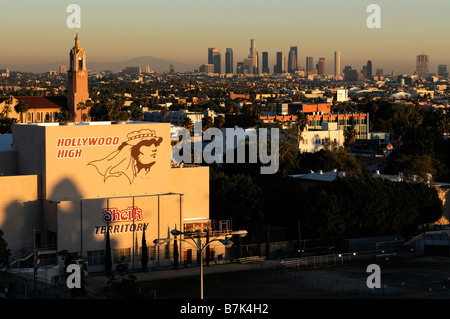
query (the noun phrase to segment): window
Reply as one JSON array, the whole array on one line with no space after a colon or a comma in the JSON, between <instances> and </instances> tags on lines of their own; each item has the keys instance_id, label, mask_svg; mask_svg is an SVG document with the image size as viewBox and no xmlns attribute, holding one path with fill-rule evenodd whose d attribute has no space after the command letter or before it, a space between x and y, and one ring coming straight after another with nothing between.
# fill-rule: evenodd
<instances>
[{"instance_id":1,"label":"window","mask_svg":"<svg viewBox=\"0 0 450 319\"><path fill-rule=\"evenodd\" d=\"M115 263L119 263L122 261L122 257L126 257L125 258L124 262L130 262L131 260L131 248L122 248L118 249L114 249L113 252L113 262Z\"/></svg>"},{"instance_id":2,"label":"window","mask_svg":"<svg viewBox=\"0 0 450 319\"><path fill-rule=\"evenodd\" d=\"M156 259L157 247L158 246L147 246L147 250L148 258L149 261L154 260ZM139 247L139 261L142 261L142 248L144 247Z\"/></svg>"},{"instance_id":3,"label":"window","mask_svg":"<svg viewBox=\"0 0 450 319\"><path fill-rule=\"evenodd\" d=\"M104 260L105 256L104 254L104 250L99 250L95 251L88 251L87 253L88 261L88 265L104 265Z\"/></svg>"}]
</instances>

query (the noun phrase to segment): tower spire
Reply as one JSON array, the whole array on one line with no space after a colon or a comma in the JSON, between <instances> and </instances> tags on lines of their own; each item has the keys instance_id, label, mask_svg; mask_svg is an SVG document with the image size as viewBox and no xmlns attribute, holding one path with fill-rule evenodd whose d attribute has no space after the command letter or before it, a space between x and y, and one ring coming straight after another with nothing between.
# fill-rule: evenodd
<instances>
[{"instance_id":1,"label":"tower spire","mask_svg":"<svg viewBox=\"0 0 450 319\"><path fill-rule=\"evenodd\" d=\"M75 41L75 47L80 47L80 39L78 33L78 29L76 34Z\"/></svg>"},{"instance_id":2,"label":"tower spire","mask_svg":"<svg viewBox=\"0 0 450 319\"><path fill-rule=\"evenodd\" d=\"M87 114L83 114L82 110L79 109L80 103L84 103L89 100L88 83L88 71L86 68L86 54L83 48L81 47L79 35L77 30L75 41L75 46L71 50L69 54L70 56L70 67L68 73L68 92L67 101L70 112L76 122L81 122L88 119Z\"/></svg>"}]
</instances>

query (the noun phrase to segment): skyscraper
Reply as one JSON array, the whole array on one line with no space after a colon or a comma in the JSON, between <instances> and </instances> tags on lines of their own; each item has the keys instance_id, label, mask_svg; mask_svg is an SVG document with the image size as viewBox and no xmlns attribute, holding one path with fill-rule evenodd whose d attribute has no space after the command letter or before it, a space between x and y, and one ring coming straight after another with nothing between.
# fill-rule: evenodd
<instances>
[{"instance_id":1,"label":"skyscraper","mask_svg":"<svg viewBox=\"0 0 450 319\"><path fill-rule=\"evenodd\" d=\"M326 58L323 57L319 58L318 63L318 74L322 76L325 75L325 59Z\"/></svg>"},{"instance_id":2,"label":"skyscraper","mask_svg":"<svg viewBox=\"0 0 450 319\"><path fill-rule=\"evenodd\" d=\"M429 58L428 55L422 54L421 54L417 56L416 61L416 72L419 77L423 77L427 75L425 74L428 73L429 62Z\"/></svg>"},{"instance_id":3,"label":"skyscraper","mask_svg":"<svg viewBox=\"0 0 450 319\"><path fill-rule=\"evenodd\" d=\"M87 115L82 113L82 110L78 108L80 102L84 103L89 100L88 81L88 71L86 67L86 54L80 43L80 39L77 32L75 39L75 45L70 52L70 64L68 74L68 90L67 101L69 110L75 122L80 122L87 119Z\"/></svg>"},{"instance_id":4,"label":"skyscraper","mask_svg":"<svg viewBox=\"0 0 450 319\"><path fill-rule=\"evenodd\" d=\"M214 73L221 73L221 58L220 49L218 48L209 48L208 51L208 64L213 64L214 66Z\"/></svg>"},{"instance_id":5,"label":"skyscraper","mask_svg":"<svg viewBox=\"0 0 450 319\"><path fill-rule=\"evenodd\" d=\"M283 56L282 52L276 52L276 64L274 66L274 72L275 74L279 74L283 72Z\"/></svg>"},{"instance_id":6,"label":"skyscraper","mask_svg":"<svg viewBox=\"0 0 450 319\"><path fill-rule=\"evenodd\" d=\"M370 60L367 61L366 71L367 73L367 77L368 79L372 79L373 73L372 61Z\"/></svg>"},{"instance_id":7,"label":"skyscraper","mask_svg":"<svg viewBox=\"0 0 450 319\"><path fill-rule=\"evenodd\" d=\"M341 75L340 70L340 51L335 51L334 54L334 74L335 78L339 77Z\"/></svg>"},{"instance_id":8,"label":"skyscraper","mask_svg":"<svg viewBox=\"0 0 450 319\"><path fill-rule=\"evenodd\" d=\"M268 64L268 52L262 52L262 73L266 73L266 74L270 73L269 67Z\"/></svg>"},{"instance_id":9,"label":"skyscraper","mask_svg":"<svg viewBox=\"0 0 450 319\"><path fill-rule=\"evenodd\" d=\"M233 72L233 51L231 48L227 48L226 50L225 57L225 73L228 74L232 74Z\"/></svg>"},{"instance_id":10,"label":"skyscraper","mask_svg":"<svg viewBox=\"0 0 450 319\"><path fill-rule=\"evenodd\" d=\"M298 50L297 46L291 46L290 49L288 57L288 73L293 73L298 70Z\"/></svg>"},{"instance_id":11,"label":"skyscraper","mask_svg":"<svg viewBox=\"0 0 450 319\"><path fill-rule=\"evenodd\" d=\"M306 75L308 75L312 74L313 70L314 70L313 63L313 57L306 57Z\"/></svg>"},{"instance_id":12,"label":"skyscraper","mask_svg":"<svg viewBox=\"0 0 450 319\"><path fill-rule=\"evenodd\" d=\"M298 70L297 65L297 47L291 47L289 52L288 59L288 73L293 73Z\"/></svg>"},{"instance_id":13,"label":"skyscraper","mask_svg":"<svg viewBox=\"0 0 450 319\"><path fill-rule=\"evenodd\" d=\"M253 70L249 70L249 73L253 74L257 74L258 72L258 54L256 50L256 43L255 39L251 39L250 53L249 54L248 58L251 59L252 59Z\"/></svg>"},{"instance_id":14,"label":"skyscraper","mask_svg":"<svg viewBox=\"0 0 450 319\"><path fill-rule=\"evenodd\" d=\"M439 65L438 66L438 76L441 76L447 78L448 76L447 65L441 64Z\"/></svg>"}]
</instances>

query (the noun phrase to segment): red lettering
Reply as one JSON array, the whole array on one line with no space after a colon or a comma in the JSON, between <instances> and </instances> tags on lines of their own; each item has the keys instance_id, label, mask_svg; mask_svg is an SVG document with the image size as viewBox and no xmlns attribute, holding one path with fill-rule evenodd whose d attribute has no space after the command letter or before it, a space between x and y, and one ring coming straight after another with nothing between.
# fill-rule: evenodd
<instances>
[{"instance_id":1,"label":"red lettering","mask_svg":"<svg viewBox=\"0 0 450 319\"><path fill-rule=\"evenodd\" d=\"M64 155L66 150L58 150L57 154L57 158L62 158L66 157Z\"/></svg>"},{"instance_id":2,"label":"red lettering","mask_svg":"<svg viewBox=\"0 0 450 319\"><path fill-rule=\"evenodd\" d=\"M89 138L89 146L95 146L98 138Z\"/></svg>"},{"instance_id":3,"label":"red lettering","mask_svg":"<svg viewBox=\"0 0 450 319\"><path fill-rule=\"evenodd\" d=\"M139 221L143 220L142 211L143 210L137 207L135 207L135 220Z\"/></svg>"},{"instance_id":4,"label":"red lettering","mask_svg":"<svg viewBox=\"0 0 450 319\"><path fill-rule=\"evenodd\" d=\"M58 138L57 141L57 147L61 147L64 146L64 139L60 138Z\"/></svg>"},{"instance_id":5,"label":"red lettering","mask_svg":"<svg viewBox=\"0 0 450 319\"><path fill-rule=\"evenodd\" d=\"M110 222L120 222L133 221L133 213L134 215L134 221L142 221L143 219L142 209L141 209L137 207L127 207L129 208L123 210L119 210L116 208L103 209L103 222L107 223Z\"/></svg>"}]
</instances>

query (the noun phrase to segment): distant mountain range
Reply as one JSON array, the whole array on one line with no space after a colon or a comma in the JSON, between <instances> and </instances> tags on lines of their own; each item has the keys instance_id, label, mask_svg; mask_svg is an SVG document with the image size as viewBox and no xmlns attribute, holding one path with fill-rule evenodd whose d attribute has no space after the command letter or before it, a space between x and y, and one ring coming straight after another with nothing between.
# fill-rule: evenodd
<instances>
[{"instance_id":1,"label":"distant mountain range","mask_svg":"<svg viewBox=\"0 0 450 319\"><path fill-rule=\"evenodd\" d=\"M193 71L199 67L175 61L167 60L148 56L144 56L122 61L96 62L91 62L87 59L87 64L88 70L99 72L101 71L110 70L114 73L121 71L127 67L141 67L143 72L145 72L145 68L148 63L150 69L158 73L169 72L170 68L170 64L174 64L175 72L184 72ZM59 71L59 67L62 65L68 66L68 60L63 61L39 64L17 65L0 65L0 68L7 68L11 71L42 73L50 71Z\"/></svg>"}]
</instances>

